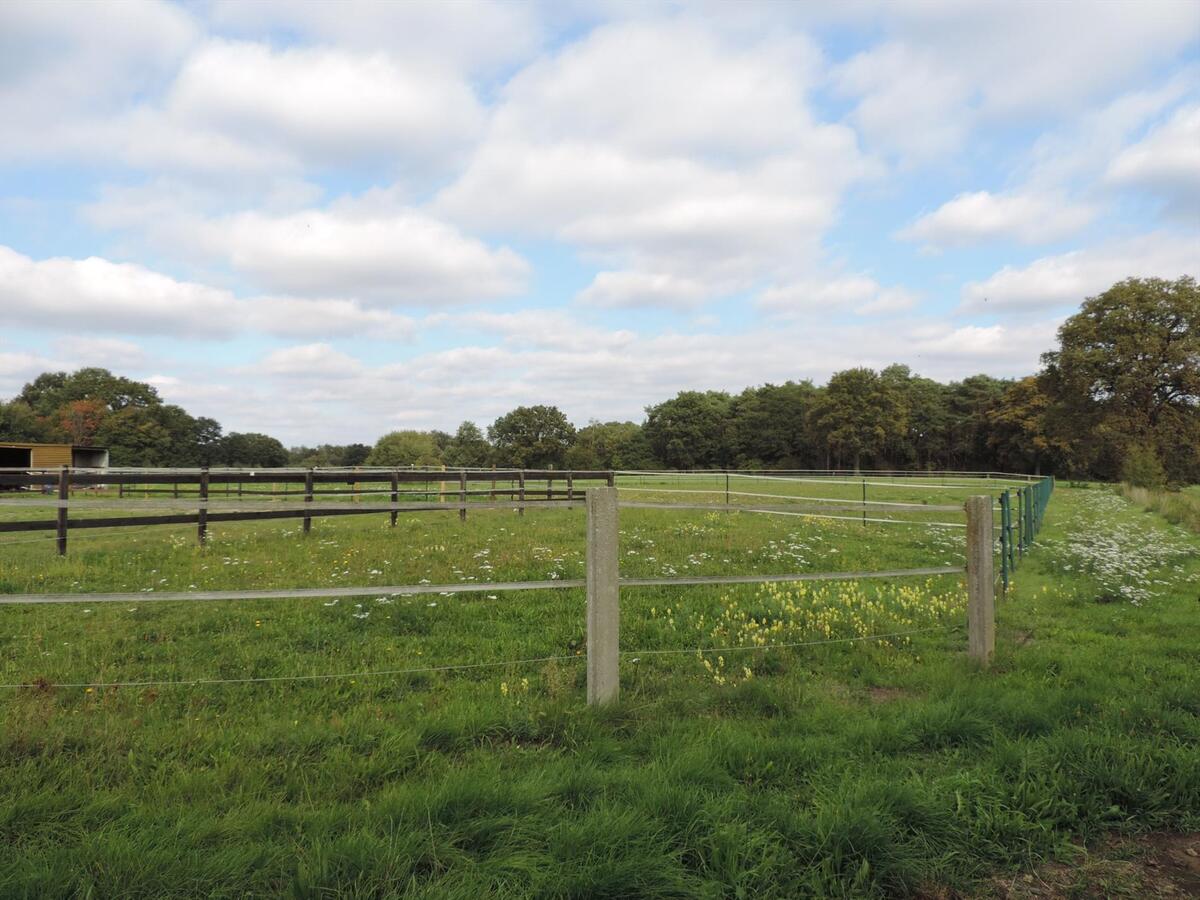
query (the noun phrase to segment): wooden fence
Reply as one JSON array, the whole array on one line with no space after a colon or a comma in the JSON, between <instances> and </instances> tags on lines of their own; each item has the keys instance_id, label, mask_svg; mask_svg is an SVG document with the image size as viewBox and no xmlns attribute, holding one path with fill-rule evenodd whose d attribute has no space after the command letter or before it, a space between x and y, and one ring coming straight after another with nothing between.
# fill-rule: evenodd
<instances>
[{"instance_id":1,"label":"wooden fence","mask_svg":"<svg viewBox=\"0 0 1200 900\"><path fill-rule=\"evenodd\" d=\"M612 471L524 470L288 469L71 470L67 467L51 470L0 470L0 489L34 491L57 494L55 499L12 497L0 493L0 507L54 507L54 519L0 520L0 533L55 530L59 555L66 554L69 530L196 523L198 540L204 544L210 523L300 518L304 534L309 534L314 517L387 513L394 527L400 512L456 510L464 521L469 508L514 508L522 515L526 506L581 502L583 489L589 484L615 485ZM70 518L70 509L163 509L157 514ZM117 498L72 498L72 491L117 487ZM318 502L333 497L339 502Z\"/></svg>"}]
</instances>

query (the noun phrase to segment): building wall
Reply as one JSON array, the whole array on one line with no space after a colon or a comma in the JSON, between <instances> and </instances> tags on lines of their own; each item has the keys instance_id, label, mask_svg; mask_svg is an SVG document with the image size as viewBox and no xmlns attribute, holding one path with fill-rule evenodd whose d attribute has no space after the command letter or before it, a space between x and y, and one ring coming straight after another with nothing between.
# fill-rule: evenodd
<instances>
[{"instance_id":1,"label":"building wall","mask_svg":"<svg viewBox=\"0 0 1200 900\"><path fill-rule=\"evenodd\" d=\"M45 445L32 445L32 467L37 468L50 468L64 466L70 466L72 462L72 455L71 446L66 444L47 444Z\"/></svg>"}]
</instances>

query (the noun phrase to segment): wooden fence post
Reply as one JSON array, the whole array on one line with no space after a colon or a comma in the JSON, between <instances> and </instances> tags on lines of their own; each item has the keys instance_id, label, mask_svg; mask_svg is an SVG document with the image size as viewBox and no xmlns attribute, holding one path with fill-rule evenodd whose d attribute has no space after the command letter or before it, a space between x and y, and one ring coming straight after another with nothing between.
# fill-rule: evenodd
<instances>
[{"instance_id":1,"label":"wooden fence post","mask_svg":"<svg viewBox=\"0 0 1200 900\"><path fill-rule=\"evenodd\" d=\"M459 501L460 505L459 514L460 521L465 521L467 517L466 502L467 504L467 474L465 470L460 470L460 477Z\"/></svg>"},{"instance_id":2,"label":"wooden fence post","mask_svg":"<svg viewBox=\"0 0 1200 900\"><path fill-rule=\"evenodd\" d=\"M569 503L574 500L573 472L569 470L566 476L567 492L567 499Z\"/></svg>"},{"instance_id":3,"label":"wooden fence post","mask_svg":"<svg viewBox=\"0 0 1200 900\"><path fill-rule=\"evenodd\" d=\"M56 520L57 540L57 551L60 556L66 556L67 545L68 511L67 504L69 500L70 476L70 470L68 466L63 466L60 471L58 489L58 498L60 502L57 512Z\"/></svg>"},{"instance_id":4,"label":"wooden fence post","mask_svg":"<svg viewBox=\"0 0 1200 900\"><path fill-rule=\"evenodd\" d=\"M394 470L391 475L391 502L394 508L398 501L399 496L398 493L399 485L398 472ZM398 510L393 508L390 514L390 526L396 527L398 516Z\"/></svg>"},{"instance_id":5,"label":"wooden fence post","mask_svg":"<svg viewBox=\"0 0 1200 900\"><path fill-rule=\"evenodd\" d=\"M201 546L206 545L207 535L207 522L208 512L207 505L209 493L209 483L210 475L209 470L207 466L201 468L199 479L198 532L198 540Z\"/></svg>"},{"instance_id":6,"label":"wooden fence post","mask_svg":"<svg viewBox=\"0 0 1200 900\"><path fill-rule=\"evenodd\" d=\"M525 510L524 504L526 497L525 472L522 469L518 474L518 515L523 517Z\"/></svg>"},{"instance_id":7,"label":"wooden fence post","mask_svg":"<svg viewBox=\"0 0 1200 900\"><path fill-rule=\"evenodd\" d=\"M587 594L587 703L591 705L611 703L617 699L619 691L619 593L617 492L615 488L590 488L586 492L587 526L586 574Z\"/></svg>"},{"instance_id":8,"label":"wooden fence post","mask_svg":"<svg viewBox=\"0 0 1200 900\"><path fill-rule=\"evenodd\" d=\"M995 618L992 497L988 496L972 496L966 500L967 536L968 630L968 650L970 658L985 668L989 665L995 646Z\"/></svg>"},{"instance_id":9,"label":"wooden fence post","mask_svg":"<svg viewBox=\"0 0 1200 900\"><path fill-rule=\"evenodd\" d=\"M305 480L305 489L304 504L310 504L313 502L313 495L314 475L313 468L309 467L306 473ZM306 536L311 530L312 519L311 515L306 512L303 518L303 532Z\"/></svg>"}]
</instances>

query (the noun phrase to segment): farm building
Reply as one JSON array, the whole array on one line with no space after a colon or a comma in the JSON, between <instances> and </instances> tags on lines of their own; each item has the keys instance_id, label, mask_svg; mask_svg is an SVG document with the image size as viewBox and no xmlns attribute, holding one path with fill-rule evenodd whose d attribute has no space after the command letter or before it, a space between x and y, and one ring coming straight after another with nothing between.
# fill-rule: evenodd
<instances>
[{"instance_id":1,"label":"farm building","mask_svg":"<svg viewBox=\"0 0 1200 900\"><path fill-rule=\"evenodd\" d=\"M0 442L0 468L21 468L38 469L68 466L75 468L92 468L107 469L109 462L109 451L105 448L80 446L69 444L50 444L27 442Z\"/></svg>"}]
</instances>

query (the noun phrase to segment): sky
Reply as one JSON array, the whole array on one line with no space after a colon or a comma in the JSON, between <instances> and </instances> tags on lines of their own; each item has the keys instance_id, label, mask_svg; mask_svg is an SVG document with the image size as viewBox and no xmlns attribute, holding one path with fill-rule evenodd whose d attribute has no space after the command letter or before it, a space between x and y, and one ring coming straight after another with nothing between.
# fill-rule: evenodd
<instances>
[{"instance_id":1,"label":"sky","mask_svg":"<svg viewBox=\"0 0 1200 900\"><path fill-rule=\"evenodd\" d=\"M239 431L264 431L290 444L370 442L391 429L486 425L518 404L557 404L573 422L643 419L644 408L686 389L730 390L900 362L935 379L1029 375L1081 301L1125 277L1200 275L1200 2L904 1L824 3L494 2L7 2L0 5L0 397L10 397L39 372L97 365L154 384L164 399Z\"/></svg>"}]
</instances>

